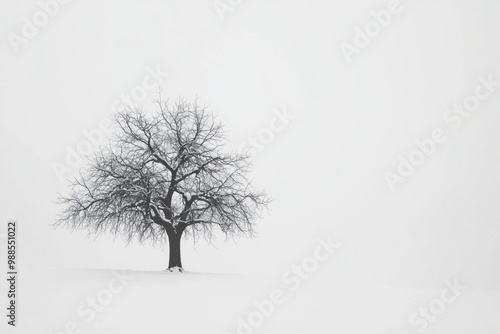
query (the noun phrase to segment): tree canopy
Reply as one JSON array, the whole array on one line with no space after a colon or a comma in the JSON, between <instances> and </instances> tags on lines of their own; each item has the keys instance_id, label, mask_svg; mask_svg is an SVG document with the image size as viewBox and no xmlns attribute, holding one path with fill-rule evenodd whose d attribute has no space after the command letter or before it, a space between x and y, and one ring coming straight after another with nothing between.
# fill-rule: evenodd
<instances>
[{"instance_id":1,"label":"tree canopy","mask_svg":"<svg viewBox=\"0 0 500 334\"><path fill-rule=\"evenodd\" d=\"M69 195L61 196L59 201L65 205L56 225L66 225L76 230L86 230L93 234L107 233L124 237L128 241L135 239L141 242L148 240L155 242L167 240L166 236L180 236L184 231L196 237L201 234L210 240L216 227L228 236L253 234L255 220L268 201L264 192L254 190L248 178L250 162L248 157L242 154L225 152L224 147L226 140L222 125L206 108L180 99L173 103L159 99L155 104L155 113L150 113L138 108L128 108L117 113L115 119L116 130L107 147L102 147L91 157L88 165L72 183L72 190Z\"/></svg>"}]
</instances>

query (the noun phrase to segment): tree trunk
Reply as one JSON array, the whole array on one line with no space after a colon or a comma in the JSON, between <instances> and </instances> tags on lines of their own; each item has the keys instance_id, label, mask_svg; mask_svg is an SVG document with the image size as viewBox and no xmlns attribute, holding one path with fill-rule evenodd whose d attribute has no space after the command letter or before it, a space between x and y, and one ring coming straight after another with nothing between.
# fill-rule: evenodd
<instances>
[{"instance_id":1,"label":"tree trunk","mask_svg":"<svg viewBox=\"0 0 500 334\"><path fill-rule=\"evenodd\" d=\"M168 270L173 271L177 267L182 272L181 253L180 243L181 241L182 231L180 231L176 232L168 233L169 243L169 265Z\"/></svg>"}]
</instances>

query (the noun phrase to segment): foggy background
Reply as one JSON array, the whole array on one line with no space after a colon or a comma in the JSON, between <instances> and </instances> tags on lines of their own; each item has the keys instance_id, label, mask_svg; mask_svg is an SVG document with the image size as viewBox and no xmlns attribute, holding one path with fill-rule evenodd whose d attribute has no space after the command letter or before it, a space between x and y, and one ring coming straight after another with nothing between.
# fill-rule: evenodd
<instances>
[{"instance_id":1,"label":"foggy background","mask_svg":"<svg viewBox=\"0 0 500 334\"><path fill-rule=\"evenodd\" d=\"M252 177L256 186L265 189L274 201L257 225L258 238L224 242L222 235L212 245L183 239L182 250L184 268L193 272L265 274L279 277L283 271L312 251L316 238L328 235L343 245L335 260L324 267L316 284L326 288L330 277L343 277L353 284L375 282L394 284L440 285L445 278L459 277L472 288L498 289L500 280L500 184L499 115L500 88L455 130L442 120L446 110L474 92L480 76L500 79L499 2L491 1L401 1L402 11L348 64L340 48L342 42L352 43L356 29L372 19L370 12L387 8L387 1L281 1L245 0L220 17L211 1L70 1L16 53L7 35L21 32L23 16L28 18L41 9L36 1L5 1L0 1L0 161L0 222L4 234L8 218L19 220L19 264L22 268L103 268L160 271L167 268L168 250L103 238L90 238L64 229L54 230L51 225L61 208L54 203L58 192L66 192L67 182L59 180L52 165L65 162L68 151L87 139L82 132L97 129L102 119L112 117L114 101L134 90L155 67L169 73L160 83L164 98L193 100L196 96L225 124L232 151L270 125L276 111L285 109L295 117L255 156ZM444 128L449 138L404 182L391 192L383 173L397 170L400 155L407 157L416 147L413 141L428 138L436 127ZM139 104L154 111L155 88Z\"/></svg>"}]
</instances>

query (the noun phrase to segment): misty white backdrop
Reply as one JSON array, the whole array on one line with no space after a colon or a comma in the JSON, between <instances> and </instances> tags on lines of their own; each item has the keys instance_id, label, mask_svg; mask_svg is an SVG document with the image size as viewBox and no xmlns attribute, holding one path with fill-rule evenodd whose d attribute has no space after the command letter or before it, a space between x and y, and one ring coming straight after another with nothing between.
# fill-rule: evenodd
<instances>
[{"instance_id":1,"label":"misty white backdrop","mask_svg":"<svg viewBox=\"0 0 500 334\"><path fill-rule=\"evenodd\" d=\"M371 12L387 8L387 1L244 1L220 18L211 1L73 1L61 6L59 13L16 53L7 35L21 32L23 16L28 18L41 9L35 0L19 2L0 0L1 33L0 48L0 221L4 234L7 219L19 220L19 265L23 268L99 268L160 271L168 266L168 247L164 249L100 237L94 238L51 227L60 208L55 202L58 192L65 192L68 184L59 180L52 167L55 162L64 163L68 150L86 139L82 132L98 128L101 119L113 117L112 103L141 83L151 67L169 73L160 84L164 98L192 100L196 97L220 118L228 133L228 149L236 150L242 143L268 127L277 110L286 110L295 117L255 156L252 177L256 186L265 189L274 201L256 224L257 238L225 242L223 235L214 241L215 246L183 240L182 253L185 270L194 272L263 274L278 280L284 271L310 254L318 237L330 236L342 244L339 253L322 267L308 287L310 293L327 290L331 281L340 277L353 286L374 283L438 286L446 279L458 277L471 288L497 289L500 276L500 174L499 126L500 90L494 93L455 131L443 122L445 111L475 91L480 76L500 79L499 15L500 3L493 1L401 1L402 11L348 64L340 48L342 42L352 43L356 29L372 19ZM444 128L449 138L393 192L385 180L384 173L397 170L400 155L407 157L416 147L413 141L428 138L436 127ZM153 112L154 90L141 105Z\"/></svg>"}]
</instances>

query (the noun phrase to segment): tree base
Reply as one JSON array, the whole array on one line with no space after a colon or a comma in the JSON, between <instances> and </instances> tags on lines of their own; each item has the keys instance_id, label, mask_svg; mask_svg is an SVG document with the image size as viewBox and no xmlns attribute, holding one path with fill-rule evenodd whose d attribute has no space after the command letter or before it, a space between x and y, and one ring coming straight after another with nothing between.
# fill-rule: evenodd
<instances>
[{"instance_id":1,"label":"tree base","mask_svg":"<svg viewBox=\"0 0 500 334\"><path fill-rule=\"evenodd\" d=\"M171 272L182 273L184 272L184 269L180 267L173 267L166 269Z\"/></svg>"}]
</instances>

